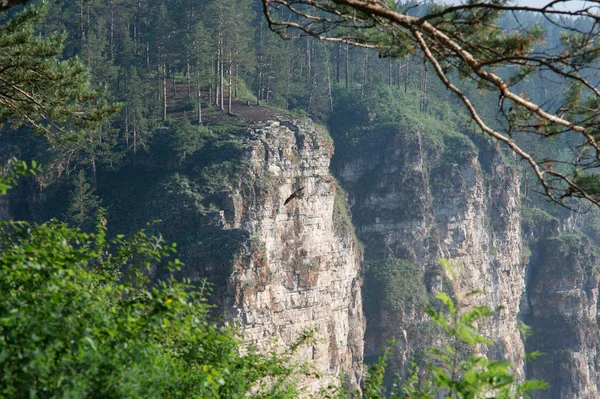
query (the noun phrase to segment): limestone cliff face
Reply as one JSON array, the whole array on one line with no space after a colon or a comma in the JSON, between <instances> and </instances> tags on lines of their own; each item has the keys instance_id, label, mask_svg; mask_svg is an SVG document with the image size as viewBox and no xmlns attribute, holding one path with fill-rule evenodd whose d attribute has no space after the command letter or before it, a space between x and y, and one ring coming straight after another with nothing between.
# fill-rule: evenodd
<instances>
[{"instance_id":1,"label":"limestone cliff face","mask_svg":"<svg viewBox=\"0 0 600 399\"><path fill-rule=\"evenodd\" d=\"M598 290L600 281L599 258L596 245L589 239L573 232L573 226L553 220L546 223L537 224L534 230L530 230L531 238L536 238L531 244L532 255L528 270L525 320L533 329L533 336L527 340L527 351L539 350L546 355L527 363L528 378L536 378L546 380L550 385L549 389L534 396L538 398L561 399L573 398L590 399L600 397L600 329L598 325Z\"/></svg>"},{"instance_id":2,"label":"limestone cliff face","mask_svg":"<svg viewBox=\"0 0 600 399\"><path fill-rule=\"evenodd\" d=\"M257 126L249 131L246 175L240 185L227 194L229 206L225 211L226 228L237 229L247 232L249 241L234 263L228 286L229 294L225 308L230 320L242 326L247 342L260 348L292 344L308 329L314 330L316 340L310 346L300 349L299 360L308 361L323 378L303 381L308 393L338 382L341 374L352 388L357 388L362 372L364 326L360 285L361 254L357 248L352 228L343 220L346 204L329 172L329 165L333 150L333 144L323 129L307 121L283 121ZM283 206L284 200L299 187L304 187L304 195Z\"/></svg>"},{"instance_id":3,"label":"limestone cliff face","mask_svg":"<svg viewBox=\"0 0 600 399\"><path fill-rule=\"evenodd\" d=\"M524 270L522 262L518 175L502 160L498 151L484 142L476 147L466 136L450 136L444 139L443 145L432 143L419 131L402 132L402 128L378 132L377 138L364 145L359 145L350 156L336 158L335 171L344 187L348 190L358 236L365 244L365 262L378 265L387 258L401 259L413 264L413 272L400 277L411 281L412 291L399 296L413 305L406 307L397 307L381 302L381 292L374 292L377 285L369 285L369 271L364 292L367 306L366 357L375 356L390 337L395 336L399 341L394 370L406 370L409 358L434 339L429 331L421 311L428 301L424 294L419 301L413 297L420 284L429 294L442 289L452 291L466 307L475 302L495 308L501 305L505 308L483 328L496 344L488 356L507 358L517 365L517 372L522 373L524 349L517 326L520 298L524 288ZM441 256L464 266L451 281L443 276L437 260ZM468 298L463 295L476 289L486 293Z\"/></svg>"}]
</instances>

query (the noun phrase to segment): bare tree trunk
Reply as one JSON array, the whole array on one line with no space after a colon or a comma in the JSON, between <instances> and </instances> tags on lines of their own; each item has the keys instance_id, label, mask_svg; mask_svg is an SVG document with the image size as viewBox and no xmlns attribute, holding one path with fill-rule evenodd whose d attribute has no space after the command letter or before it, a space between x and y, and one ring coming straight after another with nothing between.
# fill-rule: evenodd
<instances>
[{"instance_id":1,"label":"bare tree trunk","mask_svg":"<svg viewBox=\"0 0 600 399\"><path fill-rule=\"evenodd\" d=\"M85 37L84 23L83 10L83 5L84 1L80 0L79 19L79 38L82 43Z\"/></svg>"},{"instance_id":2,"label":"bare tree trunk","mask_svg":"<svg viewBox=\"0 0 600 399\"><path fill-rule=\"evenodd\" d=\"M333 101L332 92L331 75L329 54L326 50L325 60L326 60L327 75L328 89L330 112L333 112Z\"/></svg>"},{"instance_id":3,"label":"bare tree trunk","mask_svg":"<svg viewBox=\"0 0 600 399\"><path fill-rule=\"evenodd\" d=\"M213 76L214 78L213 64L214 63L210 62L209 79L210 77L209 86L209 94L208 105L213 104Z\"/></svg>"},{"instance_id":4,"label":"bare tree trunk","mask_svg":"<svg viewBox=\"0 0 600 399\"><path fill-rule=\"evenodd\" d=\"M197 75L197 93L198 99L197 97L198 104L197 111L198 120L198 124L201 125L202 123L202 117L201 98L201 92L200 77L200 73L198 70Z\"/></svg>"},{"instance_id":5,"label":"bare tree trunk","mask_svg":"<svg viewBox=\"0 0 600 399\"><path fill-rule=\"evenodd\" d=\"M345 64L345 88L348 89L349 85L349 44L346 44Z\"/></svg>"},{"instance_id":6,"label":"bare tree trunk","mask_svg":"<svg viewBox=\"0 0 600 399\"><path fill-rule=\"evenodd\" d=\"M230 51L230 59L228 62L228 75L229 80L228 95L228 114L232 114L232 98L233 90L232 92L233 87L232 72L233 61L231 59L232 56Z\"/></svg>"},{"instance_id":7,"label":"bare tree trunk","mask_svg":"<svg viewBox=\"0 0 600 399\"><path fill-rule=\"evenodd\" d=\"M271 75L272 59L269 57L267 64L268 68L267 75L267 83L265 95L265 100L268 105L269 102L269 97L271 90L271 86L270 86L272 74Z\"/></svg>"},{"instance_id":8,"label":"bare tree trunk","mask_svg":"<svg viewBox=\"0 0 600 399\"><path fill-rule=\"evenodd\" d=\"M220 99L220 95L222 94L219 89L220 86L219 82L220 74L220 51L221 50L217 49L217 55L215 67L215 72L217 76L217 78L215 84L215 106L219 107Z\"/></svg>"},{"instance_id":9,"label":"bare tree trunk","mask_svg":"<svg viewBox=\"0 0 600 399\"><path fill-rule=\"evenodd\" d=\"M365 89L367 82L368 65L369 53L368 51L365 51L365 60L364 64L362 81L361 88L361 99L364 95Z\"/></svg>"},{"instance_id":10,"label":"bare tree trunk","mask_svg":"<svg viewBox=\"0 0 600 399\"><path fill-rule=\"evenodd\" d=\"M190 67L189 56L186 63L186 69L187 89L187 93L188 101L191 100L191 72Z\"/></svg>"},{"instance_id":11,"label":"bare tree trunk","mask_svg":"<svg viewBox=\"0 0 600 399\"><path fill-rule=\"evenodd\" d=\"M237 98L239 97L238 89L239 87L239 62L236 62L235 65L235 78L237 79L234 79L234 97Z\"/></svg>"},{"instance_id":12,"label":"bare tree trunk","mask_svg":"<svg viewBox=\"0 0 600 399\"><path fill-rule=\"evenodd\" d=\"M410 59L407 55L406 66L406 70L404 78L404 89L405 93L407 92L408 88L409 70L410 66Z\"/></svg>"},{"instance_id":13,"label":"bare tree trunk","mask_svg":"<svg viewBox=\"0 0 600 399\"><path fill-rule=\"evenodd\" d=\"M163 97L163 114L162 119L164 123L167 119L167 81L166 66L166 62L167 61L163 60L162 70L163 74L163 83L162 87Z\"/></svg>"},{"instance_id":14,"label":"bare tree trunk","mask_svg":"<svg viewBox=\"0 0 600 399\"><path fill-rule=\"evenodd\" d=\"M97 189L98 185L97 184L97 172L96 159L95 155L92 154L91 158L92 178L92 184L95 189Z\"/></svg>"},{"instance_id":15,"label":"bare tree trunk","mask_svg":"<svg viewBox=\"0 0 600 399\"><path fill-rule=\"evenodd\" d=\"M342 45L340 42L337 47L336 60L336 74L335 81L337 85L340 81L340 69L341 59Z\"/></svg>"},{"instance_id":16,"label":"bare tree trunk","mask_svg":"<svg viewBox=\"0 0 600 399\"><path fill-rule=\"evenodd\" d=\"M259 57L258 74L257 101L256 105L260 105L261 98L262 92L262 88L263 68L263 57L261 54Z\"/></svg>"},{"instance_id":17,"label":"bare tree trunk","mask_svg":"<svg viewBox=\"0 0 600 399\"><path fill-rule=\"evenodd\" d=\"M172 71L172 77L173 91L175 97L177 95L176 82L176 71L170 69L168 70Z\"/></svg>"},{"instance_id":18,"label":"bare tree trunk","mask_svg":"<svg viewBox=\"0 0 600 399\"><path fill-rule=\"evenodd\" d=\"M427 62L424 61L422 76L421 82L422 98L421 102L422 104L421 108L421 112L427 112L428 110L429 97L428 88L428 78L427 74L428 70L427 66Z\"/></svg>"},{"instance_id":19,"label":"bare tree trunk","mask_svg":"<svg viewBox=\"0 0 600 399\"><path fill-rule=\"evenodd\" d=\"M224 63L222 45L222 41L220 45L221 51L221 56L219 68L220 69L219 76L219 86L220 98L220 102L219 106L221 111L225 110L224 103Z\"/></svg>"},{"instance_id":20,"label":"bare tree trunk","mask_svg":"<svg viewBox=\"0 0 600 399\"><path fill-rule=\"evenodd\" d=\"M311 61L311 41L310 37L306 37L306 50L307 70L308 82L311 83L312 81L311 66L312 68Z\"/></svg>"},{"instance_id":21,"label":"bare tree trunk","mask_svg":"<svg viewBox=\"0 0 600 399\"><path fill-rule=\"evenodd\" d=\"M137 0L137 8L135 24L134 29L134 41L136 45L135 48L135 54L138 55L138 47L140 43L140 39L141 19L141 0Z\"/></svg>"},{"instance_id":22,"label":"bare tree trunk","mask_svg":"<svg viewBox=\"0 0 600 399\"><path fill-rule=\"evenodd\" d=\"M129 117L128 104L126 101L125 106L125 133L126 149L129 150Z\"/></svg>"},{"instance_id":23,"label":"bare tree trunk","mask_svg":"<svg viewBox=\"0 0 600 399\"><path fill-rule=\"evenodd\" d=\"M110 58L114 60L114 28L115 30L114 21L114 13L115 1L111 0L110 5L110 12L111 16L110 17L110 46L109 44Z\"/></svg>"},{"instance_id":24,"label":"bare tree trunk","mask_svg":"<svg viewBox=\"0 0 600 399\"><path fill-rule=\"evenodd\" d=\"M137 144L137 124L138 123L134 122L133 129L133 163L135 167L136 162Z\"/></svg>"}]
</instances>

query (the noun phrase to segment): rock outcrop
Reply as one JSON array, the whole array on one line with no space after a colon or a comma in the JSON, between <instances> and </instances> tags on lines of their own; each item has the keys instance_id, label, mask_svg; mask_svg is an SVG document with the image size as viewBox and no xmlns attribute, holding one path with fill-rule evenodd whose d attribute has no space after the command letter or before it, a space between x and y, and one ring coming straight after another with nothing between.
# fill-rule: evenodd
<instances>
[{"instance_id":1,"label":"rock outcrop","mask_svg":"<svg viewBox=\"0 0 600 399\"><path fill-rule=\"evenodd\" d=\"M421 309L429 302L428 296L437 290L448 290L461 299L462 305L484 304L494 309L500 306L505 308L484 326L484 332L496 343L487 356L511 360L521 375L523 368L523 345L517 326L520 298L524 288L524 269L522 265L519 190L519 177L501 157L498 150L483 141L477 147L464 135L447 135L442 145L436 145L425 138L423 132L395 128L377 132L368 142L363 142L349 155L336 158L335 172L348 192L358 236L365 244L365 262L375 265L368 269L365 289L367 326L365 357L374 357L391 337L396 337L398 345L394 361L394 371L405 371L411 357L418 355L419 349L436 339L429 330ZM395 306L388 300L382 304L380 291L368 281L377 278L377 268L389 258L402 260L403 264L412 264L412 271L399 277L411 280L411 292L395 294L397 299L412 304L408 306ZM440 256L463 266L451 282L441 272L438 262ZM485 294L469 297L464 295L472 290L482 290ZM416 301L414 294L419 290L427 290Z\"/></svg>"},{"instance_id":2,"label":"rock outcrop","mask_svg":"<svg viewBox=\"0 0 600 399\"><path fill-rule=\"evenodd\" d=\"M551 385L548 389L534 396L536 398L564 399L571 398L590 399L600 397L600 341L598 289L600 281L599 256L596 244L570 227L553 219L542 224L539 219L530 237L536 239L531 244L532 257L528 267L527 289L525 299L527 305L524 309L524 319L532 329L533 334L527 341L527 351L541 351L544 355L527 363L527 377L546 380Z\"/></svg>"},{"instance_id":3,"label":"rock outcrop","mask_svg":"<svg viewBox=\"0 0 600 399\"><path fill-rule=\"evenodd\" d=\"M358 387L362 372L364 324L360 286L361 254L357 247L345 200L329 172L329 165L333 150L333 143L324 129L306 121L281 121L257 126L249 130L248 151L245 157L247 168L242 183L227 194L224 227L246 231L250 239L234 263L228 285L229 294L225 307L230 321L238 323L242 328L248 343L259 348L291 345L309 330L314 331L314 342L300 348L299 359L311 363L322 378L302 381L308 393L338 382L341 375L352 389ZM302 198L296 198L283 206L284 200L299 187L304 187Z\"/></svg>"}]
</instances>

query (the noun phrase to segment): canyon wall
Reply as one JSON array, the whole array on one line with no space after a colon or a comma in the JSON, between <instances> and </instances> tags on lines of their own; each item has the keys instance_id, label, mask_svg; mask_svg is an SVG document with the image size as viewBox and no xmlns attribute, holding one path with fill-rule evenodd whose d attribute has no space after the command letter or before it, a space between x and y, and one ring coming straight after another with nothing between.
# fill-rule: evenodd
<instances>
[{"instance_id":1,"label":"canyon wall","mask_svg":"<svg viewBox=\"0 0 600 399\"><path fill-rule=\"evenodd\" d=\"M306 121L282 121L253 127L248 132L247 168L241 184L226 195L223 227L246 231L250 239L234 262L227 286L229 294L225 306L228 319L242 327L247 342L259 348L278 346L287 348L310 329L315 333L311 344L300 347L298 358L312 365L321 378L302 381L308 393L313 393L326 386L339 383L341 375L349 388L356 389L362 376L364 323L360 285L361 253L358 249L345 200L328 169L334 145L324 129ZM303 195L284 205L284 200L301 186Z\"/></svg>"},{"instance_id":2,"label":"canyon wall","mask_svg":"<svg viewBox=\"0 0 600 399\"><path fill-rule=\"evenodd\" d=\"M524 320L532 329L533 335L526 340L526 351L541 351L544 355L527 363L527 377L546 380L551 385L547 390L533 396L538 399L567 399L571 398L591 399L600 397L600 340L598 291L600 278L598 245L580 229L598 224L597 213L573 214L564 219L554 218L537 210L534 226L524 226L531 250L531 257L527 272L527 289L522 313ZM568 223L577 218L578 222Z\"/></svg>"},{"instance_id":3,"label":"canyon wall","mask_svg":"<svg viewBox=\"0 0 600 399\"><path fill-rule=\"evenodd\" d=\"M398 341L390 360L390 373L406 373L412 360L419 360L430 346L440 343L439 334L423 314L423 307L435 303L434 293L442 290L454 296L465 308L477 303L502 309L481 328L494 342L486 355L511 361L518 376L548 380L551 388L536 395L537 399L600 398L600 333L598 315L600 212L577 214L555 209L520 193L521 182L514 160L480 136L448 131L441 135L397 124L368 126L349 139L334 130L336 150L325 129L309 121L283 118L253 124L235 131L229 147L207 147L182 164L171 160L158 167L153 159L139 161L136 170L100 180L99 191L108 210L112 230L127 233L127 225L136 230L150 220L163 219L156 229L169 241L178 242L178 255L186 264L181 274L200 285L205 277L214 285L210 296L228 322L240 326L248 344L263 349L288 347L310 332L314 338L299 349L296 359L308 362L321 378L306 377L301 383L307 396L338 382L340 375L351 390L358 387L363 374L363 358L373 362L392 336ZM64 199L64 191L40 193L31 180L0 199L0 219L14 218L41 221ZM453 276L443 271L437 260L442 257L459 266ZM525 339L516 327L521 319L532 327L533 335ZM537 349L547 355L526 362L523 354ZM285 198L303 186L303 195L283 205ZM466 296L472 290L482 290L482 295ZM355 232L364 245L364 254Z\"/></svg>"},{"instance_id":4,"label":"canyon wall","mask_svg":"<svg viewBox=\"0 0 600 399\"><path fill-rule=\"evenodd\" d=\"M405 372L411 360L437 339L421 310L432 302L432 295L438 290L444 290L456 296L465 308L473 304L484 304L493 309L504 308L484 326L484 332L496 342L487 355L493 358L505 358L517 366L517 372L523 376L524 347L517 326L520 299L524 289L524 268L522 260L520 217L519 178L497 149L482 140L476 147L466 135L450 134L436 145L419 130L403 130L401 126L384 128L356 146L353 152L346 151L335 159L335 172L348 192L358 236L366 244L365 261L368 268L365 295L367 325L365 351L365 358L373 358L379 354L383 345L394 336L398 341L391 370ZM410 281L404 292L395 292L399 283L392 286L385 283L394 272L389 267L391 258L396 271L401 264L405 272L397 278ZM452 280L442 272L438 260L441 256L460 266ZM484 293L469 297L464 294L479 289Z\"/></svg>"}]
</instances>

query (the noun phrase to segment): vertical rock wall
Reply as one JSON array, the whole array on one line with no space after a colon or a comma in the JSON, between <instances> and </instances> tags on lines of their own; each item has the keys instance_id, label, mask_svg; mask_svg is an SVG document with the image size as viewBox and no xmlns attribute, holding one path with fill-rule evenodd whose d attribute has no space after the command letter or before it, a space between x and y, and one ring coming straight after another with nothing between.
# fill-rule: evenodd
<instances>
[{"instance_id":1,"label":"vertical rock wall","mask_svg":"<svg viewBox=\"0 0 600 399\"><path fill-rule=\"evenodd\" d=\"M497 150L482 142L477 149L466 136L449 136L442 145L429 143L422 132L388 128L357 146L352 154L336 159L335 171L344 187L348 190L358 236L365 242L365 262L380 262L388 258L396 258L414 264L420 275L416 283L424 286L430 295L437 290L446 289L443 284L452 285L452 290L466 307L474 303L487 305L494 309L499 306L506 308L484 326L486 334L497 343L488 356L506 358L517 365L517 372L523 374L523 345L516 325L520 298L524 288L519 209L519 178L500 156ZM426 303L415 301L409 293L404 295L416 306L408 307L381 306L381 302L367 308L366 357L374 357L393 335L399 340L392 371L406 371L408 360L435 339L428 331L422 312ZM451 282L442 275L437 260L440 256L464 266ZM367 281L364 294L367 304L381 296ZM464 294L476 289L484 291L483 295L467 298ZM405 279L415 279L407 274Z\"/></svg>"},{"instance_id":2,"label":"vertical rock wall","mask_svg":"<svg viewBox=\"0 0 600 399\"><path fill-rule=\"evenodd\" d=\"M573 228L559 231L559 222L555 220L545 225L537 225L536 232L541 233L532 244L532 256L529 266L529 275L527 287L525 322L532 328L533 334L527 341L527 350L544 352L543 356L527 363L528 378L543 379L550 384L549 389L534 396L539 399L568 399L572 398L591 399L600 397L600 329L598 323L598 291L600 279L598 246L589 239L573 232ZM587 222L595 220L591 217Z\"/></svg>"},{"instance_id":3,"label":"vertical rock wall","mask_svg":"<svg viewBox=\"0 0 600 399\"><path fill-rule=\"evenodd\" d=\"M362 372L364 326L360 285L360 252L357 248L345 201L336 188L336 181L330 176L329 166L333 145L326 132L312 123L295 121L260 125L249 131L248 170L242 184L229 195L230 210L225 215L230 227L247 231L250 241L234 265L229 284L230 298L227 307L230 319L242 326L248 343L260 348L291 345L308 329L314 330L316 340L300 349L299 359L310 363L321 376L321 380L309 379L302 382L308 393L338 382L341 375L351 388L357 388ZM299 187L304 187L302 198L295 198L288 205L283 205L284 200Z\"/></svg>"}]
</instances>

